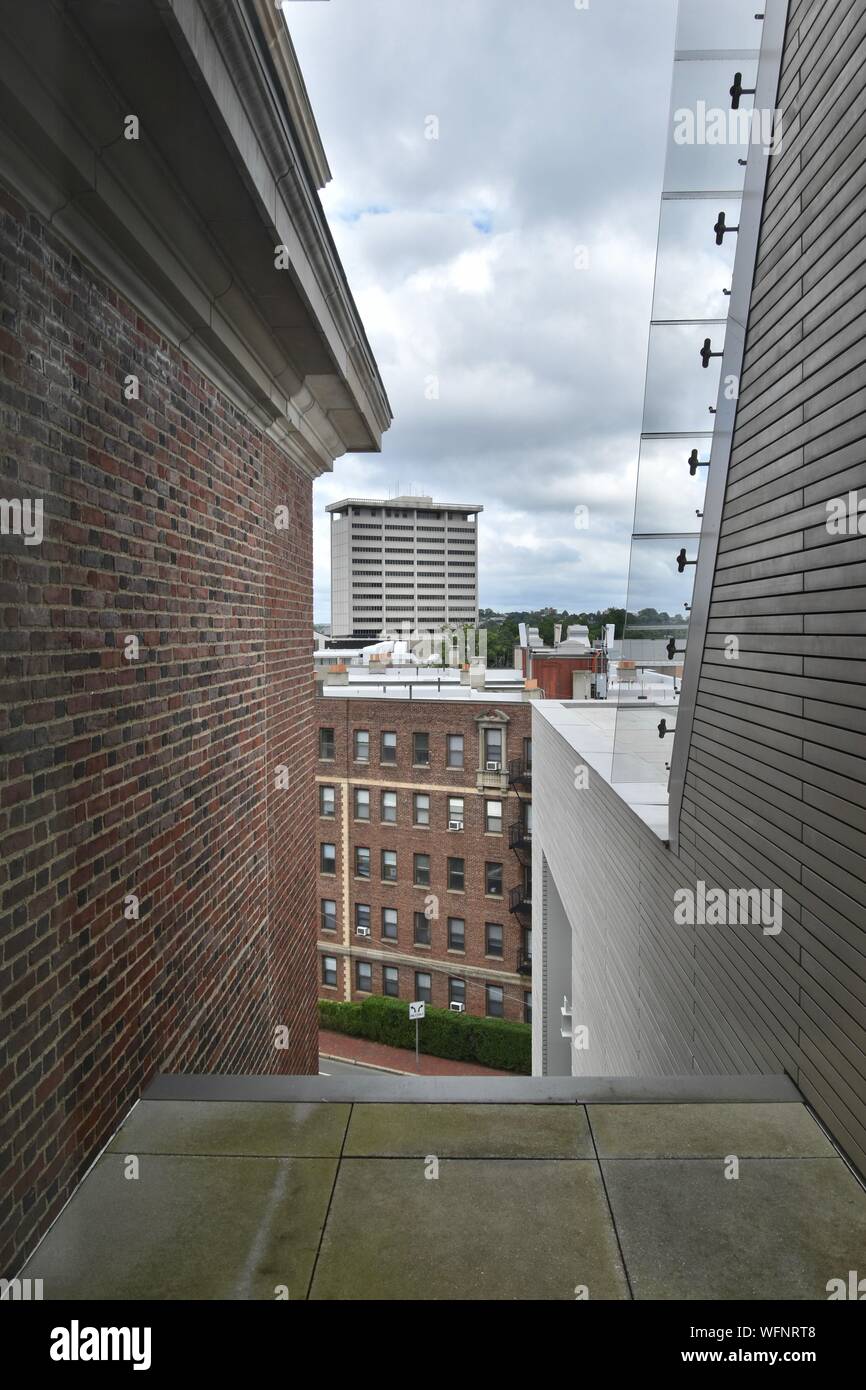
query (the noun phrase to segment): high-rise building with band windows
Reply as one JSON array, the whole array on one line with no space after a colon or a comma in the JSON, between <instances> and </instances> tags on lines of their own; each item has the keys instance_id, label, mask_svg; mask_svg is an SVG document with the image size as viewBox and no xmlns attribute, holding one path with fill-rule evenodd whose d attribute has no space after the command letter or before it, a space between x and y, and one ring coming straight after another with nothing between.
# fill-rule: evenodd
<instances>
[{"instance_id":1,"label":"high-rise building with band windows","mask_svg":"<svg viewBox=\"0 0 866 1390\"><path fill-rule=\"evenodd\" d=\"M483 509L479 504L437 503L429 496L402 496L391 499L347 498L326 507L331 516L331 638L373 639L384 633L425 632L478 624L477 517Z\"/></svg>"}]
</instances>

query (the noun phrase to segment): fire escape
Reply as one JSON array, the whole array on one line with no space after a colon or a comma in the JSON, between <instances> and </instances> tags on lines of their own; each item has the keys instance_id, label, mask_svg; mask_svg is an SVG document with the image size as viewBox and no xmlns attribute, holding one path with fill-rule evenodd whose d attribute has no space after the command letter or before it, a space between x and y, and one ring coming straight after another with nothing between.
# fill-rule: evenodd
<instances>
[{"instance_id":1,"label":"fire escape","mask_svg":"<svg viewBox=\"0 0 866 1390\"><path fill-rule=\"evenodd\" d=\"M509 909L515 916L521 931L521 943L518 949L516 970L520 974L528 976L532 973L531 931L532 925L531 873L532 848L531 811L532 767L531 754L508 762L508 784L516 792L518 800L518 817L509 827L509 846L513 851L521 868L522 882L509 891Z\"/></svg>"}]
</instances>

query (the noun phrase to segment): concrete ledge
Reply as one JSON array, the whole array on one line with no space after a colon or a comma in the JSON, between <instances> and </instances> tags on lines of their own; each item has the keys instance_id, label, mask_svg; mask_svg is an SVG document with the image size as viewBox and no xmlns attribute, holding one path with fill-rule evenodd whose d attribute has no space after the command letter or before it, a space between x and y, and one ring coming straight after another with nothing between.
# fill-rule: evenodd
<instances>
[{"instance_id":1,"label":"concrete ledge","mask_svg":"<svg viewBox=\"0 0 866 1390\"><path fill-rule=\"evenodd\" d=\"M373 1076L361 1072L356 1076L287 1076L159 1075L143 1094L143 1100L374 1103L607 1104L733 1103L740 1102L786 1103L803 1101L792 1081L783 1075L622 1078L526 1077L421 1077L397 1075Z\"/></svg>"}]
</instances>

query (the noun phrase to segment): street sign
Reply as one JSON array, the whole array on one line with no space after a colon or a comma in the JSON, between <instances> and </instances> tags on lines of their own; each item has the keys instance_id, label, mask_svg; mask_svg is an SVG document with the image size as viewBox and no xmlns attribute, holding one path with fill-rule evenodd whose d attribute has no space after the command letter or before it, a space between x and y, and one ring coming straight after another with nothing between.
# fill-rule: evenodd
<instances>
[{"instance_id":1,"label":"street sign","mask_svg":"<svg viewBox=\"0 0 866 1390\"><path fill-rule=\"evenodd\" d=\"M420 1051L419 1028L419 1021L425 1018L425 1001L413 1001L409 1003L409 1019L416 1022L415 1044L416 1060L416 1071L420 1071Z\"/></svg>"}]
</instances>

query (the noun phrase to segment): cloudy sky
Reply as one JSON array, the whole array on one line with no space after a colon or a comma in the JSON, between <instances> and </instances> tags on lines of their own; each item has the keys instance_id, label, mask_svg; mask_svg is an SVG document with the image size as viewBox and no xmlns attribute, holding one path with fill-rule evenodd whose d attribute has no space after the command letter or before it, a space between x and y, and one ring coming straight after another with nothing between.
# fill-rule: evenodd
<instances>
[{"instance_id":1,"label":"cloudy sky","mask_svg":"<svg viewBox=\"0 0 866 1390\"><path fill-rule=\"evenodd\" d=\"M481 502L480 606L509 609L549 605L574 611L624 603L674 41L675 0L591 0L585 9L563 0L290 0L284 8L333 172L323 202L396 416L379 455L345 455L316 486L316 619L329 621L327 503L347 495L385 495L414 487L442 499ZM575 529L574 508L589 507L589 526Z\"/></svg>"}]
</instances>

